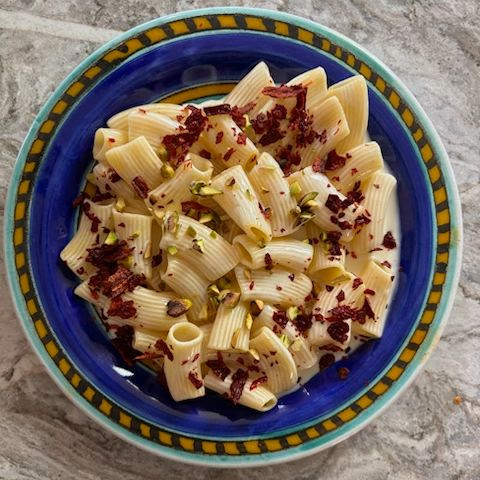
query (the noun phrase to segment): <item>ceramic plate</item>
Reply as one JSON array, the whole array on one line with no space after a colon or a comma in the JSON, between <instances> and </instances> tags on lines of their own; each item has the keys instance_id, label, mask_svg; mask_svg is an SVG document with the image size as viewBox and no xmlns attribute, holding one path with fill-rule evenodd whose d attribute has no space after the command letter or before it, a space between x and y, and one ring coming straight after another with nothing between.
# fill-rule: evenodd
<instances>
[{"instance_id":1,"label":"ceramic plate","mask_svg":"<svg viewBox=\"0 0 480 480\"><path fill-rule=\"evenodd\" d=\"M355 432L386 407L412 380L438 341L452 303L460 265L461 225L458 195L448 158L435 130L414 97L389 69L358 45L334 31L307 20L278 12L244 8L218 8L179 13L143 24L110 41L80 64L55 91L35 120L19 153L8 195L5 238L7 268L12 294L22 325L35 351L64 392L82 409L119 436L153 452L172 459L214 466L247 466L274 463L298 458L330 446ZM347 359L316 376L301 389L279 400L278 407L263 414L234 406L212 394L194 401L174 403L149 370L142 366L127 367L109 342L91 307L71 293L78 280L61 263L58 255L76 228L76 215L70 204L82 189L92 162L91 154L94 132L113 114L134 105L165 99L174 102L186 102L224 94L261 59L267 62L276 82L284 82L305 70L320 65L326 70L330 84L359 73L367 79L370 100L369 135L381 146L386 163L398 181L402 242L398 287L390 307L383 339L366 344ZM351 372L346 382L338 379L337 366L347 366Z\"/></svg>"}]
</instances>

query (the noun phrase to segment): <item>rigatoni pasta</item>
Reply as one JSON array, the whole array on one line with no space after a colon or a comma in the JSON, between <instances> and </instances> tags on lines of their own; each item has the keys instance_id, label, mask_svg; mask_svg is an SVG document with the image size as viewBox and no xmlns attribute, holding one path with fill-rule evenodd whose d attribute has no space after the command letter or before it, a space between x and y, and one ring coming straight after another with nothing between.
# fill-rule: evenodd
<instances>
[{"instance_id":1,"label":"rigatoni pasta","mask_svg":"<svg viewBox=\"0 0 480 480\"><path fill-rule=\"evenodd\" d=\"M82 280L73 292L96 308L111 336L116 336L124 360L130 364L142 361L155 370L163 370L168 390L175 401L195 399L210 390L235 403L263 412L276 407L279 397L305 383L314 374L349 353L360 341L380 337L384 333L387 309L397 266L398 232L390 213L396 179L385 171L380 145L365 138L368 118L368 91L363 77L352 77L327 88L326 72L320 67L302 73L283 85L275 85L266 64L261 62L244 77L223 100L208 100L196 105L149 104L127 109L111 117L94 135L93 156L97 162L88 178L96 192L83 192L73 204L81 206L79 226L59 256Z\"/></svg>"}]
</instances>

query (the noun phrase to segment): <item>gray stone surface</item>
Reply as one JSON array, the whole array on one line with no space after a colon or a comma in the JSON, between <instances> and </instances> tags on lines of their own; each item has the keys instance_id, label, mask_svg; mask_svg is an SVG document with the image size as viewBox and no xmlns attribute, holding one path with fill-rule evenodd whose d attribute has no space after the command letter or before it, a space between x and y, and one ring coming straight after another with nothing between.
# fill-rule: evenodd
<instances>
[{"instance_id":1,"label":"gray stone surface","mask_svg":"<svg viewBox=\"0 0 480 480\"><path fill-rule=\"evenodd\" d=\"M419 99L436 126L450 155L461 193L465 228L465 262L453 312L440 343L424 370L408 391L389 409L358 434L337 446L307 459L280 466L232 471L187 467L158 458L121 441L94 423L68 401L54 384L30 349L17 322L4 280L0 280L0 479L109 479L173 478L268 479L274 478L372 480L453 479L480 480L480 341L479 304L480 300L479 245L480 217L477 210L480 191L479 127L480 117L480 7L478 0L403 1L379 0L301 1L271 0L253 2L257 6L281 10L307 17L340 31L365 46L394 70ZM203 6L253 4L245 1L98 0L0 0L0 202L2 212L11 171L18 149L36 112L62 78L87 55L116 33L165 13ZM464 399L459 406L452 402L457 394Z\"/></svg>"}]
</instances>

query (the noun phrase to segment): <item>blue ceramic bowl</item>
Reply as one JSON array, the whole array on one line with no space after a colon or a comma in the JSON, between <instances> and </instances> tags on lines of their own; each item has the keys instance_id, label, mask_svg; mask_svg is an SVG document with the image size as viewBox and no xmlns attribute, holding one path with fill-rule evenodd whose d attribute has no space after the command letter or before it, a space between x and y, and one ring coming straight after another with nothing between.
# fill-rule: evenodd
<instances>
[{"instance_id":1,"label":"blue ceramic bowl","mask_svg":"<svg viewBox=\"0 0 480 480\"><path fill-rule=\"evenodd\" d=\"M80 407L107 428L135 444L169 458L208 465L245 466L279 462L307 455L333 444L354 433L392 401L413 378L437 342L451 305L460 267L461 231L459 201L450 165L436 131L412 95L385 66L359 46L339 34L307 20L274 11L233 8L218 8L186 12L158 19L125 32L91 55L67 77L42 109L31 128L18 157L8 196L5 243L9 279L13 296L23 328L39 357L62 389ZM75 230L76 220L71 203L84 185L84 178L90 169L93 134L113 114L128 107L163 99L181 103L225 93L261 59L267 62L276 81L283 82L305 70L320 65L324 67L332 84L359 72L367 79L370 103L369 134L381 146L386 162L397 179L402 233L400 278L382 339L365 345L341 364L352 371L347 381L338 381L336 366L319 374L302 389L279 400L278 407L262 414L229 404L215 395L181 403L173 402L156 381L155 376L141 365L128 369L112 347L91 308L71 292L78 280L59 262L59 253Z\"/></svg>"}]
</instances>

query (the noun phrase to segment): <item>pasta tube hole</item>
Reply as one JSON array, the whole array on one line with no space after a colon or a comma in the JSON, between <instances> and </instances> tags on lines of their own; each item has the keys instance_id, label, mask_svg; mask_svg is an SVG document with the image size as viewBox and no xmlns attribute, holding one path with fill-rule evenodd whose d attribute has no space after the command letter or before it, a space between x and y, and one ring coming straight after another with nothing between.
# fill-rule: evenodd
<instances>
[{"instance_id":1,"label":"pasta tube hole","mask_svg":"<svg viewBox=\"0 0 480 480\"><path fill-rule=\"evenodd\" d=\"M202 336L202 332L196 325L189 323L179 323L171 326L170 332L174 340L180 343L189 343L199 339L198 338Z\"/></svg>"}]
</instances>

